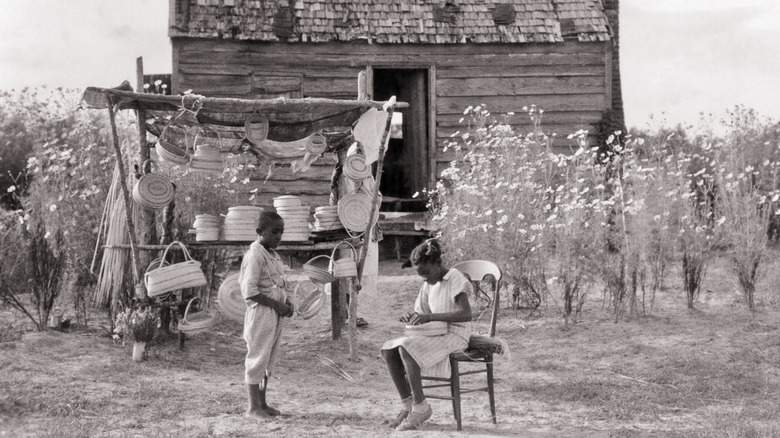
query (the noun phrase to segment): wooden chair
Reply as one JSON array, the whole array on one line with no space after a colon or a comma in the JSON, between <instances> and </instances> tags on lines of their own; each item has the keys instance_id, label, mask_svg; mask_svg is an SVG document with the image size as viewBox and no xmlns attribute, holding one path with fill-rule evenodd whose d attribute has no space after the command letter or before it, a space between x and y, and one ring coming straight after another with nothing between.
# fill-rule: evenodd
<instances>
[{"instance_id":1,"label":"wooden chair","mask_svg":"<svg viewBox=\"0 0 780 438\"><path fill-rule=\"evenodd\" d=\"M453 413L457 423L457 431L462 430L461 411L461 395L466 393L484 391L488 393L492 422L496 424L496 414L493 375L493 354L498 351L482 345L474 345L474 336L465 351L450 354L451 374L450 378L422 377L424 383L423 390L450 386L451 395L432 395L426 394L427 398L447 400L452 400ZM488 337L494 337L499 306L500 281L502 276L500 268L495 264L489 261L479 260L471 260L455 264L452 268L457 269L468 276L474 285L476 290L480 290L480 284L489 276L493 276L490 304L492 309ZM486 387L468 389L460 387L460 376L486 373ZM478 363L485 364L484 368L462 372L459 368L459 363ZM426 385L425 381L441 382Z\"/></svg>"}]
</instances>

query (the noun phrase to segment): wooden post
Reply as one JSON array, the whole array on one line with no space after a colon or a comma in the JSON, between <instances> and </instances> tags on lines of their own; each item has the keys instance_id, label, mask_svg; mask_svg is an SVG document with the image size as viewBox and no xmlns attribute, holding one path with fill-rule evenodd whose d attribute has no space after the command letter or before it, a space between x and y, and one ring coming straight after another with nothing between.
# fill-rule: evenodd
<instances>
[{"instance_id":1,"label":"wooden post","mask_svg":"<svg viewBox=\"0 0 780 438\"><path fill-rule=\"evenodd\" d=\"M396 98L392 97L389 101L386 109L387 115L384 132L380 142L377 163L377 168L369 216L369 220L363 235L365 240L361 246L357 264L357 277L354 283L350 280L350 285L349 292L350 296L349 311L349 326L348 330L349 340L350 360L357 361L356 333L358 298L364 265L371 239L374 226L373 218L378 214L377 207L378 196L383 166L383 158L385 151L385 143L389 134L394 109L393 105Z\"/></svg>"},{"instance_id":2,"label":"wooden post","mask_svg":"<svg viewBox=\"0 0 780 438\"><path fill-rule=\"evenodd\" d=\"M138 161L140 166L138 172L142 175L150 171L150 164L145 164L150 158L150 149L146 139L146 129L145 125L146 113L144 109L137 109L136 113L138 133L139 150ZM153 211L142 209L140 213L140 217L138 241L143 244L151 244L156 243L156 238L155 215ZM142 56L136 59L136 76L137 82L136 89L138 93L143 93L144 88L143 61ZM138 278L142 277L144 270L149 264L152 258L151 253L144 251L139 254L137 272ZM136 291L143 290L143 296L137 298L148 299L148 292L141 281L140 286L136 284Z\"/></svg>"}]
</instances>

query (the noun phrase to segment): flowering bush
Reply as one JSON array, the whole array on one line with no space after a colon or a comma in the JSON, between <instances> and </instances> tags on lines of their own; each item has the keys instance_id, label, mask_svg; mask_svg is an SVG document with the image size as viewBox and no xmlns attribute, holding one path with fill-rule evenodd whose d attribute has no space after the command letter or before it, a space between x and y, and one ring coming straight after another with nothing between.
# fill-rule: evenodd
<instances>
[{"instance_id":1,"label":"flowering bush","mask_svg":"<svg viewBox=\"0 0 780 438\"><path fill-rule=\"evenodd\" d=\"M123 344L126 339L131 339L136 342L149 342L153 339L160 322L157 314L152 312L150 307L144 308L128 308L123 312L118 313L115 318L115 326L113 338L116 340L122 339Z\"/></svg>"}]
</instances>

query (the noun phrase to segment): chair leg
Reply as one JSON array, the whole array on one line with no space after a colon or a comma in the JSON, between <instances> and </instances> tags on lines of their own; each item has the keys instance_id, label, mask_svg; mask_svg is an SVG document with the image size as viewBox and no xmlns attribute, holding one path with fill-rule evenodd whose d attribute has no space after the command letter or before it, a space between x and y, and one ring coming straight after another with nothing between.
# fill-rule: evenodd
<instances>
[{"instance_id":1,"label":"chair leg","mask_svg":"<svg viewBox=\"0 0 780 438\"><path fill-rule=\"evenodd\" d=\"M450 359L451 367L451 376L450 380L451 384L451 393L453 398L452 402L453 406L453 413L455 417L458 431L462 431L461 412L460 385L459 378L459 369L457 360Z\"/></svg>"},{"instance_id":2,"label":"chair leg","mask_svg":"<svg viewBox=\"0 0 780 438\"><path fill-rule=\"evenodd\" d=\"M487 363L486 362L487 370L487 380L489 400L492 422L497 425L495 400L494 387L493 364L493 355L489 353L486 357Z\"/></svg>"}]
</instances>

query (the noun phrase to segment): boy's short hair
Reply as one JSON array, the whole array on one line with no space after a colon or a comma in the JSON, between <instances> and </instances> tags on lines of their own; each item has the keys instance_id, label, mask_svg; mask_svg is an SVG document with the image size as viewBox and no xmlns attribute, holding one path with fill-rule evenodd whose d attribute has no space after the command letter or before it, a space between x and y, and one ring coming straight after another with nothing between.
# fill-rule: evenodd
<instances>
[{"instance_id":1,"label":"boy's short hair","mask_svg":"<svg viewBox=\"0 0 780 438\"><path fill-rule=\"evenodd\" d=\"M276 211L272 210L263 210L260 215L257 222L257 232L259 233L271 224L277 221L284 223L283 219Z\"/></svg>"}]
</instances>

